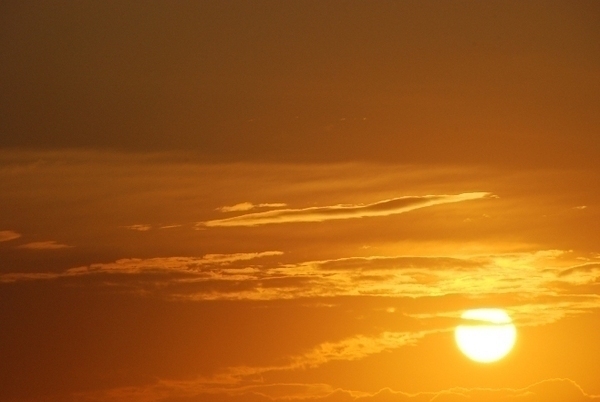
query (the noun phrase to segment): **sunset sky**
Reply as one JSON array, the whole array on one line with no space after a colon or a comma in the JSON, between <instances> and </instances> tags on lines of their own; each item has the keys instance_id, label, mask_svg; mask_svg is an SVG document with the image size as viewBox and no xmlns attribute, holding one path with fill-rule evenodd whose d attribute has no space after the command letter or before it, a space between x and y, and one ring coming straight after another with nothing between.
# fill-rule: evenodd
<instances>
[{"instance_id":1,"label":"sunset sky","mask_svg":"<svg viewBox=\"0 0 600 402\"><path fill-rule=\"evenodd\" d=\"M137 402L600 402L600 2L591 0L548 1L312 0L44 1L12 0L0 1L0 401ZM517 330L516 344L505 358L493 363L477 363L461 353L453 335L465 310L497 307L510 315Z\"/></svg>"}]
</instances>

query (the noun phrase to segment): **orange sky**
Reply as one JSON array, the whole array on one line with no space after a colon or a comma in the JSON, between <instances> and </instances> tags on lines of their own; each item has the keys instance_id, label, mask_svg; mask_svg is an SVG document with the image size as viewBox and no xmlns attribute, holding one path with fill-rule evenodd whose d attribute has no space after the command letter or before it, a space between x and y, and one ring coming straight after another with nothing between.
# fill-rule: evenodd
<instances>
[{"instance_id":1,"label":"orange sky","mask_svg":"<svg viewBox=\"0 0 600 402\"><path fill-rule=\"evenodd\" d=\"M0 401L220 402L535 401L583 402L600 399L600 247L596 239L600 214L600 116L600 3L593 1L293 1L108 1L52 2L4 1L0 11ZM506 358L491 364L476 363L463 356L454 343L453 331L465 310L483 307L505 308L517 325L517 345Z\"/></svg>"}]
</instances>

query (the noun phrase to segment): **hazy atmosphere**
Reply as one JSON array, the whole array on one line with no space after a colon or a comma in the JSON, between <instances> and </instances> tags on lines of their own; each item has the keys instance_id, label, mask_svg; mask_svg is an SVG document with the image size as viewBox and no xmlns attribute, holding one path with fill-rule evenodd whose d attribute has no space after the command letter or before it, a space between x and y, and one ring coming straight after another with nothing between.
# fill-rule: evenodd
<instances>
[{"instance_id":1,"label":"hazy atmosphere","mask_svg":"<svg viewBox=\"0 0 600 402\"><path fill-rule=\"evenodd\" d=\"M141 402L463 402L472 401L575 402L600 401L600 246L597 236L600 216L600 1L387 1L297 0L275 1L24 1L0 1L0 401ZM467 348L492 338L493 361Z\"/></svg>"}]
</instances>

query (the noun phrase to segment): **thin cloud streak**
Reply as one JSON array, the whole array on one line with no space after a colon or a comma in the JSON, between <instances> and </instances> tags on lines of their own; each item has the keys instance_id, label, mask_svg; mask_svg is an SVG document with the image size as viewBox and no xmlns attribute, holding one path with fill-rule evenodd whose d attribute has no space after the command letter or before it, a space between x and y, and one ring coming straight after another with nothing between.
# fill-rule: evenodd
<instances>
[{"instance_id":1,"label":"thin cloud streak","mask_svg":"<svg viewBox=\"0 0 600 402\"><path fill-rule=\"evenodd\" d=\"M152 229L152 226L148 224L133 224L135 225L124 226L125 230L126 229L137 231L148 231Z\"/></svg>"},{"instance_id":2,"label":"thin cloud streak","mask_svg":"<svg viewBox=\"0 0 600 402\"><path fill-rule=\"evenodd\" d=\"M278 223L307 222L320 222L330 220L386 216L407 212L417 209L435 205L480 199L492 196L489 192L472 192L453 195L441 195L409 196L390 199L364 205L337 205L321 207L314 207L299 209L282 209L246 214L230 218L213 220L199 223L200 226L217 227L244 226L253 226Z\"/></svg>"},{"instance_id":3,"label":"thin cloud streak","mask_svg":"<svg viewBox=\"0 0 600 402\"><path fill-rule=\"evenodd\" d=\"M56 241L41 241L39 242L32 242L28 243L18 246L18 248L34 250L52 250L68 248L74 247L69 245L59 243Z\"/></svg>"},{"instance_id":4,"label":"thin cloud streak","mask_svg":"<svg viewBox=\"0 0 600 402\"><path fill-rule=\"evenodd\" d=\"M169 229L181 227L184 225L178 224L172 224L174 225L169 225L161 226L160 229Z\"/></svg>"},{"instance_id":5,"label":"thin cloud streak","mask_svg":"<svg viewBox=\"0 0 600 402\"><path fill-rule=\"evenodd\" d=\"M22 236L18 233L10 230L2 230L4 231L0 231L0 242L4 242L16 239Z\"/></svg>"},{"instance_id":6,"label":"thin cloud streak","mask_svg":"<svg viewBox=\"0 0 600 402\"><path fill-rule=\"evenodd\" d=\"M224 212L241 212L251 210L257 208L280 208L288 205L284 203L268 203L254 204L250 202L244 202L240 203L230 206L225 206L216 208L217 211Z\"/></svg>"}]
</instances>

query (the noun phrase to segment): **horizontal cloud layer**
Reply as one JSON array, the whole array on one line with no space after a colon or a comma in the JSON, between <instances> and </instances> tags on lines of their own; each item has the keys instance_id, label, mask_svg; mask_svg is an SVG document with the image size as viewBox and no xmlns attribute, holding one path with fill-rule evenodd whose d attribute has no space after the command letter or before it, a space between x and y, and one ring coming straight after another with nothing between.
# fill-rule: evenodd
<instances>
[{"instance_id":1,"label":"horizontal cloud layer","mask_svg":"<svg viewBox=\"0 0 600 402\"><path fill-rule=\"evenodd\" d=\"M593 402L600 401L600 396L587 394L574 380L566 378L555 378L541 381L523 388L454 388L437 392L407 393L386 388L373 393L333 388L326 384L279 383L273 384L258 384L234 387L216 383L214 387L208 387L201 381L164 381L144 387L130 387L79 394L79 398L84 401L135 402L165 401L173 399L189 402L275 402L279 401L318 402L467 402L471 401L486 402L548 402L552 401L569 402Z\"/></svg>"},{"instance_id":2,"label":"horizontal cloud layer","mask_svg":"<svg viewBox=\"0 0 600 402\"><path fill-rule=\"evenodd\" d=\"M319 222L329 220L384 216L398 214L430 206L484 198L491 195L486 192L472 192L453 195L439 195L411 196L395 198L364 205L338 205L297 209L280 209L262 212L251 213L229 218L206 221L198 224L202 226L214 227L221 226L253 226L278 223L307 222Z\"/></svg>"},{"instance_id":3,"label":"horizontal cloud layer","mask_svg":"<svg viewBox=\"0 0 600 402\"><path fill-rule=\"evenodd\" d=\"M590 289L600 278L596 256L589 258L585 265L581 265L582 257L558 249L533 252L439 256L373 256L286 263L272 259L283 255L282 251L224 254L208 254L202 257L166 257L143 259L124 259L109 263L101 263L68 269L60 272L11 272L0 275L0 283L40 280L77 281L89 276L88 285L105 286L107 275L112 276L109 282L135 293L153 293L168 299L195 301L212 300L284 300L304 298L361 297L417 298L456 295L475 297L504 295L517 298L525 295L528 303L521 302L511 307L513 317L522 325L539 325L557 321L563 317L599 308L600 304L594 289ZM458 311L445 314L413 316L422 319L442 317L457 319ZM273 258L257 261L267 257Z\"/></svg>"},{"instance_id":4,"label":"horizontal cloud layer","mask_svg":"<svg viewBox=\"0 0 600 402\"><path fill-rule=\"evenodd\" d=\"M124 275L145 274L150 275L157 272L162 275L166 273L177 274L187 274L204 278L219 278L230 274L238 280L247 279L248 269L236 269L236 263L262 257L282 255L281 251L264 251L266 252L223 254L208 254L202 257L176 257L141 259L134 258L117 260L111 263L92 264L87 266L72 268L62 272L50 273L9 273L0 275L0 283L5 283L28 280L68 278L104 274L119 274Z\"/></svg>"}]
</instances>

